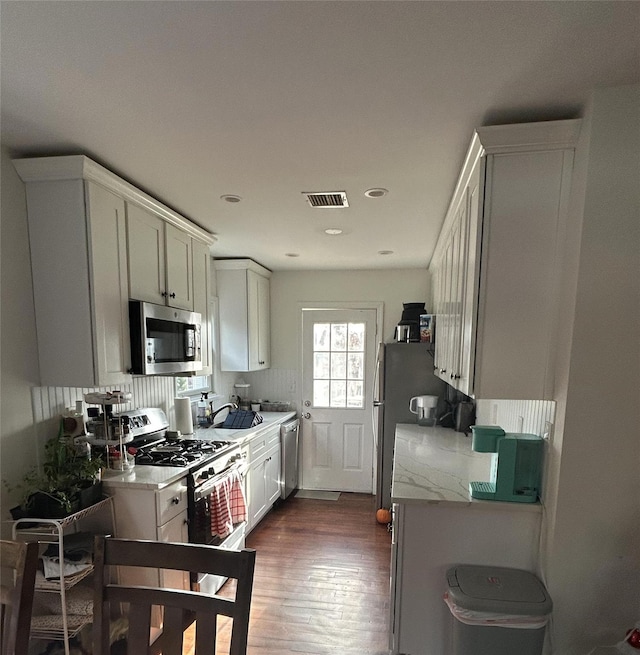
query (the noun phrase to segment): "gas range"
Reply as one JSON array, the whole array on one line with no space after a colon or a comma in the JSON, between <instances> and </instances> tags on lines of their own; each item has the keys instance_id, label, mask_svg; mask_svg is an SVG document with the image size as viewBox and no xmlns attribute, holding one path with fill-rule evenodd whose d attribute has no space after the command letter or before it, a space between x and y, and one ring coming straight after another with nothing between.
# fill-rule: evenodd
<instances>
[{"instance_id":1,"label":"gas range","mask_svg":"<svg viewBox=\"0 0 640 655\"><path fill-rule=\"evenodd\" d=\"M137 447L135 458L136 465L187 467L191 467L206 463L223 456L226 451L234 450L237 446L233 442L221 441L211 441L183 438L163 438L162 440L147 444L131 444Z\"/></svg>"},{"instance_id":2,"label":"gas range","mask_svg":"<svg viewBox=\"0 0 640 655\"><path fill-rule=\"evenodd\" d=\"M216 473L231 465L239 457L240 447L232 441L191 439L193 438L171 436L176 433L167 433L168 422L163 411L158 408L141 408L114 415L113 420L126 427L127 443L130 450L135 448L135 465L160 466L186 468L191 474L202 466L215 461Z\"/></svg>"}]
</instances>

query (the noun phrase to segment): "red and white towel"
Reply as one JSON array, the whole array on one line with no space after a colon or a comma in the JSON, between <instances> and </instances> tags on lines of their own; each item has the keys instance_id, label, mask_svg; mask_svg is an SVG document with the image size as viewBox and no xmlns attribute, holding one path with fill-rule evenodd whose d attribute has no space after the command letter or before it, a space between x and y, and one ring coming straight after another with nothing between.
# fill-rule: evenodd
<instances>
[{"instance_id":1,"label":"red and white towel","mask_svg":"<svg viewBox=\"0 0 640 655\"><path fill-rule=\"evenodd\" d=\"M247 516L246 503L242 485L242 477L238 471L233 471L215 484L209 499L210 507L211 529L212 534L217 534L220 538L224 538L232 532L234 524L246 521Z\"/></svg>"}]
</instances>

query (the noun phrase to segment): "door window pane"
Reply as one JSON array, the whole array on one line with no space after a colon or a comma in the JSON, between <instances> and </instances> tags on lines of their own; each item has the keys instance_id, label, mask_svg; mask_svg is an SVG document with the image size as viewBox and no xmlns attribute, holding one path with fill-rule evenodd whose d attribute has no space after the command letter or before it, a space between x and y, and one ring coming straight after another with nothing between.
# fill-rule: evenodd
<instances>
[{"instance_id":1,"label":"door window pane","mask_svg":"<svg viewBox=\"0 0 640 655\"><path fill-rule=\"evenodd\" d=\"M331 408L342 408L346 406L346 380L331 380Z\"/></svg>"},{"instance_id":2,"label":"door window pane","mask_svg":"<svg viewBox=\"0 0 640 655\"><path fill-rule=\"evenodd\" d=\"M346 353L339 353L331 352L331 379L346 379Z\"/></svg>"},{"instance_id":3,"label":"door window pane","mask_svg":"<svg viewBox=\"0 0 640 655\"><path fill-rule=\"evenodd\" d=\"M327 380L314 380L313 387L313 402L314 406L323 407L329 407L329 388L330 382Z\"/></svg>"},{"instance_id":4,"label":"door window pane","mask_svg":"<svg viewBox=\"0 0 640 655\"><path fill-rule=\"evenodd\" d=\"M349 336L349 350L354 351L364 351L364 331L365 323L350 323L348 328Z\"/></svg>"},{"instance_id":5,"label":"door window pane","mask_svg":"<svg viewBox=\"0 0 640 655\"><path fill-rule=\"evenodd\" d=\"M316 323L313 330L314 340L313 367L313 404L317 407L346 408L362 409L364 405L364 363L365 323Z\"/></svg>"},{"instance_id":6,"label":"door window pane","mask_svg":"<svg viewBox=\"0 0 640 655\"><path fill-rule=\"evenodd\" d=\"M347 406L351 408L362 408L364 405L363 381L348 381L347 386Z\"/></svg>"},{"instance_id":7,"label":"door window pane","mask_svg":"<svg viewBox=\"0 0 640 655\"><path fill-rule=\"evenodd\" d=\"M364 353L356 353L350 352L348 355L348 361L347 378L351 380L362 380L364 376Z\"/></svg>"},{"instance_id":8,"label":"door window pane","mask_svg":"<svg viewBox=\"0 0 640 655\"><path fill-rule=\"evenodd\" d=\"M331 351L345 351L347 348L347 331L348 329L347 324L331 324Z\"/></svg>"},{"instance_id":9,"label":"door window pane","mask_svg":"<svg viewBox=\"0 0 640 655\"><path fill-rule=\"evenodd\" d=\"M313 330L314 338L314 351L328 351L330 346L330 323L316 323Z\"/></svg>"},{"instance_id":10,"label":"door window pane","mask_svg":"<svg viewBox=\"0 0 640 655\"><path fill-rule=\"evenodd\" d=\"M314 370L313 375L314 379L330 379L330 354L327 352L314 352Z\"/></svg>"}]
</instances>

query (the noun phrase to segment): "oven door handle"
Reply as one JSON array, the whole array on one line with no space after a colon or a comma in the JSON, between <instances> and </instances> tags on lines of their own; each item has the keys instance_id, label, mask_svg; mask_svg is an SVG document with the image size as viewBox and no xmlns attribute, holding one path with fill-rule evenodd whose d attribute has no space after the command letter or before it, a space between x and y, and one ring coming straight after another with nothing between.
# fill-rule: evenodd
<instances>
[{"instance_id":1,"label":"oven door handle","mask_svg":"<svg viewBox=\"0 0 640 655\"><path fill-rule=\"evenodd\" d=\"M225 478L237 471L240 473L241 478L244 478L243 474L243 470L241 466L237 465L229 468L219 474L210 480L194 489L194 499L196 503L203 498L210 495L215 485Z\"/></svg>"}]
</instances>

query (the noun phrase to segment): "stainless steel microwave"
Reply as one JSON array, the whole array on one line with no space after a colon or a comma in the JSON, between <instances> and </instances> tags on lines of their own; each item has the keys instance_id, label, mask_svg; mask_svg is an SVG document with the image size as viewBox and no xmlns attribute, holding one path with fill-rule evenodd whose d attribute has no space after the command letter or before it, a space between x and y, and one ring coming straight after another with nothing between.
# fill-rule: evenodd
<instances>
[{"instance_id":1,"label":"stainless steel microwave","mask_svg":"<svg viewBox=\"0 0 640 655\"><path fill-rule=\"evenodd\" d=\"M190 375L202 369L201 334L201 314L140 301L129 301L129 316L130 324L132 373L142 375Z\"/></svg>"}]
</instances>

